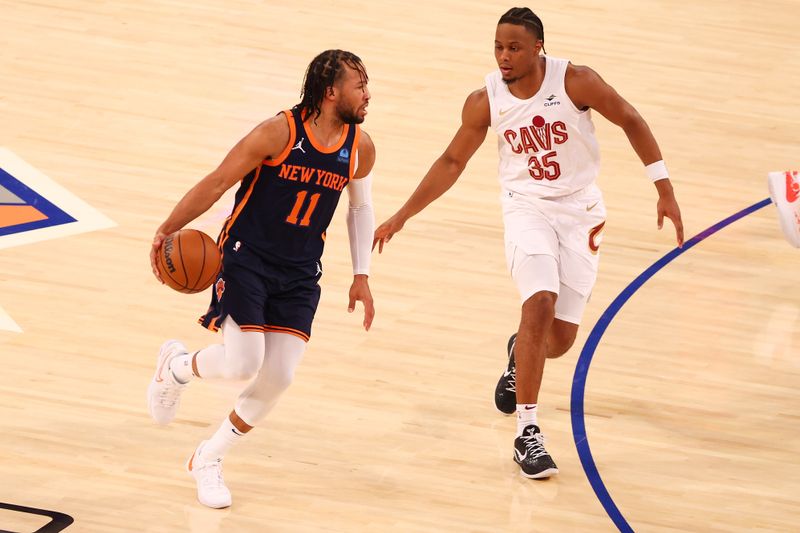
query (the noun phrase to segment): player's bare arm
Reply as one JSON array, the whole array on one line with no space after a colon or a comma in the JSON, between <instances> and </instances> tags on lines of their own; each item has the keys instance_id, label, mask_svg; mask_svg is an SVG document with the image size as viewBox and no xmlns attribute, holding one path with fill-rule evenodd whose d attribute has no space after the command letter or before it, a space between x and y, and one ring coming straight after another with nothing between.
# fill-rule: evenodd
<instances>
[{"instance_id":1,"label":"player's bare arm","mask_svg":"<svg viewBox=\"0 0 800 533\"><path fill-rule=\"evenodd\" d=\"M361 138L359 142L358 153L358 167L353 177L354 180L363 179L372 171L376 157L376 152L374 144L371 138L363 128L361 130Z\"/></svg>"},{"instance_id":2,"label":"player's bare arm","mask_svg":"<svg viewBox=\"0 0 800 533\"><path fill-rule=\"evenodd\" d=\"M635 108L623 98L590 67L570 65L565 78L565 84L568 95L578 109L592 108L610 121L623 129L633 148L645 166L661 160L662 156L656 140L647 124ZM675 226L678 245L682 246L684 239L683 225L679 207L669 178L654 181L659 195L657 206L658 228L663 228L663 217L669 218Z\"/></svg>"},{"instance_id":3,"label":"player's bare arm","mask_svg":"<svg viewBox=\"0 0 800 533\"><path fill-rule=\"evenodd\" d=\"M355 194L367 197L363 199L358 198L358 203L365 202L370 202L369 197L369 183L363 183L364 179L371 174L376 156L375 147L369 135L362 129L358 152L358 166L352 181L348 186L348 192L351 197L351 205ZM374 303L368 283L368 274L354 274L354 279L349 291L349 297L348 312L353 312L357 301L361 301L364 306L364 320L363 325L367 332L370 328L375 315ZM373 217L370 206L369 217ZM359 193L354 193L357 189Z\"/></svg>"},{"instance_id":4,"label":"player's bare arm","mask_svg":"<svg viewBox=\"0 0 800 533\"><path fill-rule=\"evenodd\" d=\"M375 233L373 245L379 244L379 254L394 234L401 230L407 220L418 213L452 187L462 173L468 162L483 142L490 124L490 110L486 89L482 88L470 94L467 98L462 111L462 124L444 153L435 161L407 202L389 219L378 227Z\"/></svg>"},{"instance_id":5,"label":"player's bare arm","mask_svg":"<svg viewBox=\"0 0 800 533\"><path fill-rule=\"evenodd\" d=\"M156 231L150 253L151 265L154 275L162 282L156 264L157 253L165 237L180 229L206 211L231 187L237 183L263 160L268 157L277 157L289 143L290 131L286 116L282 114L262 122L232 148L219 166L190 189L178 203L165 221Z\"/></svg>"}]
</instances>

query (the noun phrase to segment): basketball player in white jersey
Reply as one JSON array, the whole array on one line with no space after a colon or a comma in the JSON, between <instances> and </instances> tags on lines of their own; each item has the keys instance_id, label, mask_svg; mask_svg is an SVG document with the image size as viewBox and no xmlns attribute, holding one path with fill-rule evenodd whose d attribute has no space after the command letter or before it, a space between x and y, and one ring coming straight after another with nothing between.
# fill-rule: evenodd
<instances>
[{"instance_id":1,"label":"basketball player in white jersey","mask_svg":"<svg viewBox=\"0 0 800 533\"><path fill-rule=\"evenodd\" d=\"M528 8L512 8L500 18L496 31L495 54L499 69L486 76L486 86L468 95L462 113L462 124L444 153L437 159L407 202L375 232L375 240L380 250L403 225L452 186L483 141L489 126L498 134L499 168L508 267L521 295L522 311L518 332L508 341L509 363L497 386L496 405L505 414L518 413L514 458L527 478L546 478L559 472L545 448L537 419L537 405L545 358L562 356L572 346L588 298L596 279L599 247L606 209L596 183L599 167L599 152L591 119L591 108L624 130L658 192L657 215L660 229L666 216L675 224L678 244L684 243L680 211L658 145L645 121L633 107L591 69L541 54L545 47L542 21Z\"/></svg>"},{"instance_id":2,"label":"basketball player in white jersey","mask_svg":"<svg viewBox=\"0 0 800 533\"><path fill-rule=\"evenodd\" d=\"M768 177L768 185L770 197L777 209L780 226L787 241L796 248L800 248L800 173L796 171L786 171L782 172L769 172Z\"/></svg>"}]
</instances>

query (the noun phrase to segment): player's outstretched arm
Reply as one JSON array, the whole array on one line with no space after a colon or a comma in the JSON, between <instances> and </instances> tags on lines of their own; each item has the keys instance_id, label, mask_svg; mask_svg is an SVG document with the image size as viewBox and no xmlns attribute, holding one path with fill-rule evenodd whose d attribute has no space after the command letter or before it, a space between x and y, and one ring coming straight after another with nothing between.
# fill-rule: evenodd
<instances>
[{"instance_id":1,"label":"player's outstretched arm","mask_svg":"<svg viewBox=\"0 0 800 533\"><path fill-rule=\"evenodd\" d=\"M354 277L349 293L348 312L352 313L355 309L356 302L361 301L364 306L364 317L363 326L368 331L371 326L375 314L374 303L368 283L373 233L375 224L371 194L372 170L375 159L375 147L369 135L361 129L361 139L358 150L358 167L355 174L347 186L349 201L347 223Z\"/></svg>"},{"instance_id":2,"label":"player's outstretched arm","mask_svg":"<svg viewBox=\"0 0 800 533\"><path fill-rule=\"evenodd\" d=\"M156 265L157 253L166 236L180 229L206 211L230 188L260 163L265 157L275 157L280 154L289 142L290 131L287 119L283 113L261 123L233 147L218 167L192 187L176 205L171 213L156 231L150 251L151 267L156 278L162 281Z\"/></svg>"},{"instance_id":3,"label":"player's outstretched arm","mask_svg":"<svg viewBox=\"0 0 800 533\"><path fill-rule=\"evenodd\" d=\"M471 158L485 139L487 130L490 125L490 115L488 97L485 87L472 93L467 98L462 111L462 124L444 153L435 161L414 192L402 207L391 217L377 228L373 241L373 247L378 244L380 254L385 243L389 242L393 235L402 229L406 221L442 195L456 182Z\"/></svg>"},{"instance_id":4,"label":"player's outstretched arm","mask_svg":"<svg viewBox=\"0 0 800 533\"><path fill-rule=\"evenodd\" d=\"M565 81L567 92L573 102L579 109L592 108L609 120L623 129L633 148L645 166L648 174L653 180L659 195L657 206L658 229L662 229L664 216L668 218L674 223L678 245L682 246L684 239L683 225L679 207L663 161L659 146L648 125L635 108L623 98L595 72L588 67L570 65Z\"/></svg>"}]
</instances>

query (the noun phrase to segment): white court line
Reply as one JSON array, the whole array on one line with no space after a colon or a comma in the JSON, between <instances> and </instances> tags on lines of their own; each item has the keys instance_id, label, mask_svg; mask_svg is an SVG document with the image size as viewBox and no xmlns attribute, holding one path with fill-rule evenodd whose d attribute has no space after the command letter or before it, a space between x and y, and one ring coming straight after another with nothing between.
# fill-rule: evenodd
<instances>
[{"instance_id":1,"label":"white court line","mask_svg":"<svg viewBox=\"0 0 800 533\"><path fill-rule=\"evenodd\" d=\"M22 330L16 322L0 307L0 330L10 331L20 333L22 333Z\"/></svg>"}]
</instances>

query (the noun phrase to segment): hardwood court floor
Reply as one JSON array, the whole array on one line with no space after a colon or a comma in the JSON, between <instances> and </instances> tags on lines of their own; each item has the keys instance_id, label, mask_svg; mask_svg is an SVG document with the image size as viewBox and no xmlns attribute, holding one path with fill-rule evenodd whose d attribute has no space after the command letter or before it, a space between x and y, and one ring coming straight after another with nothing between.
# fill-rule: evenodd
<instances>
[{"instance_id":1,"label":"hardwood court floor","mask_svg":"<svg viewBox=\"0 0 800 533\"><path fill-rule=\"evenodd\" d=\"M464 99L493 67L492 44L496 20L510 5L498 2L334 2L0 0L0 144L117 222L111 229L0 250L0 304L24 333L0 332L0 502L60 511L76 518L68 532L138 531L594 532L615 530L588 483L572 441L569 400L575 361L593 324L627 283L674 246L671 226L655 231L655 194L621 131L595 116L603 157L601 181L609 211L600 276L573 351L546 366L540 419L562 474L546 482L523 480L511 459L514 420L495 413L491 393L505 362L504 344L518 321L518 301L504 266L494 139L488 138L453 191L413 220L374 261L371 279L378 314L371 332L360 331L361 316L346 314L349 256L342 211L329 232L322 300L311 343L295 383L269 418L226 458L226 478L235 498L231 510L202 509L181 465L227 413L243 384L195 383L188 389L176 423L156 428L146 413L144 394L160 342L175 336L194 348L220 340L193 323L207 304L207 295L184 296L156 284L146 258L152 233L186 189L216 165L231 146L256 123L297 102L304 68L315 54L329 47L352 49L366 61L373 97L365 127L378 146L374 194L380 221L401 204L455 132ZM591 363L586 390L586 421L594 459L616 504L635 531L795 531L800 520L800 314L796 251L783 242L771 205L727 228L670 264L633 297L610 326ZM765 172L798 166L800 59L797 49L800 7L795 1L566 1L532 7L543 17L548 53L592 66L640 110L660 140L690 236L766 196ZM33 531L37 518L0 510L0 530ZM215 234L228 204L223 201L193 226Z\"/></svg>"}]
</instances>

